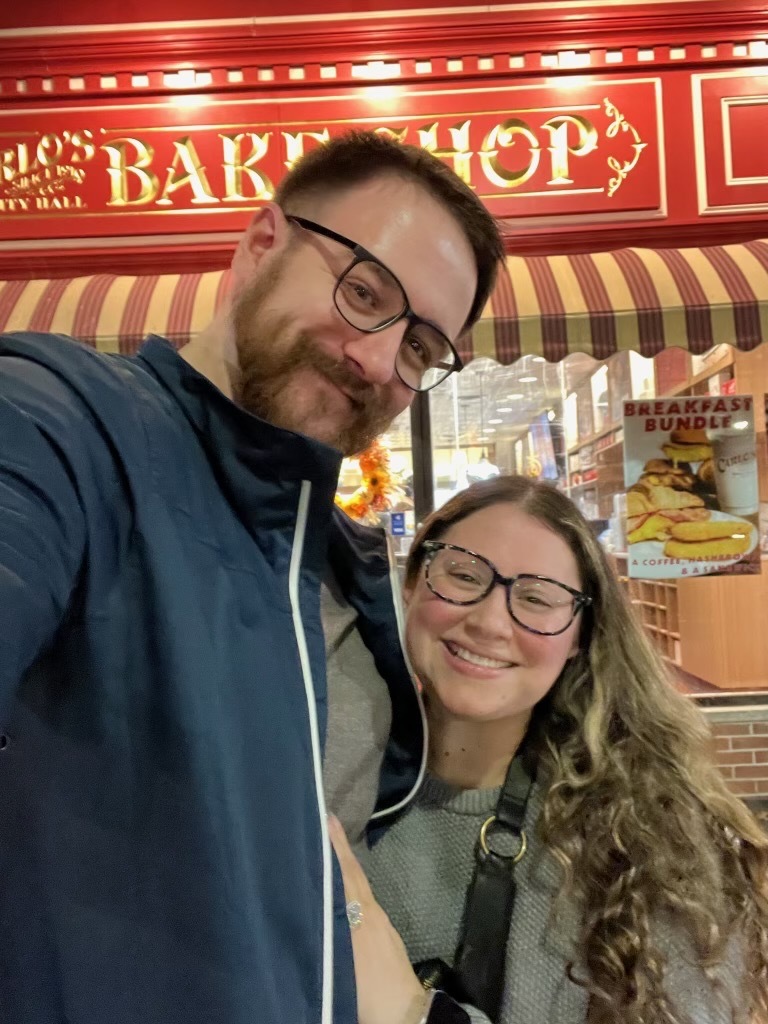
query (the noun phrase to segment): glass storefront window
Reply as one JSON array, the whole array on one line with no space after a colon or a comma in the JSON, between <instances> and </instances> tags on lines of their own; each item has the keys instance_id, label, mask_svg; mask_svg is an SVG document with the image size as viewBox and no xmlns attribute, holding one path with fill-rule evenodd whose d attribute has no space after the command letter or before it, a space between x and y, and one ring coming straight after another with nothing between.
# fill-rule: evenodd
<instances>
[{"instance_id":1,"label":"glass storefront window","mask_svg":"<svg viewBox=\"0 0 768 1024\"><path fill-rule=\"evenodd\" d=\"M768 464L763 407L768 385L768 355L763 346L747 354L723 344L696 358L683 349L666 349L650 360L628 351L601 362L583 354L571 355L556 365L531 355L508 367L487 359L477 359L429 395L433 456L434 500L435 508L473 481L499 473L522 473L547 479L571 495L605 546L639 616L652 639L678 675L681 687L692 692L768 689L768 641L761 623L768 600L768 576L703 576L693 579L652 580L628 579L625 530L623 403L626 399L702 395L753 394L755 406L761 501L760 541L768 559Z\"/></svg>"},{"instance_id":2,"label":"glass storefront window","mask_svg":"<svg viewBox=\"0 0 768 1024\"><path fill-rule=\"evenodd\" d=\"M377 444L384 474L363 472L360 458L347 458L343 460L337 488L337 498L342 505L361 497L363 508L348 508L350 514L364 522L381 525L390 532L396 554L404 556L409 547L415 530L413 494L413 460L410 411L406 409L393 422L387 433L381 436ZM372 500L377 492L382 495L381 508ZM360 514L367 506L371 506L369 514ZM400 513L394 521L391 513Z\"/></svg>"},{"instance_id":3,"label":"glass storefront window","mask_svg":"<svg viewBox=\"0 0 768 1024\"><path fill-rule=\"evenodd\" d=\"M452 494L476 480L500 473L526 473L534 470L538 459L543 459L542 472L552 480L560 476L556 463L557 448L547 443L539 450L540 441L550 434L562 434L562 414L558 413L558 421L553 427L549 413L563 406L562 368L537 357L527 357L512 366L502 366L489 359L476 359L460 373L449 378L445 385L429 393L433 451L434 505L439 508Z\"/></svg>"}]
</instances>

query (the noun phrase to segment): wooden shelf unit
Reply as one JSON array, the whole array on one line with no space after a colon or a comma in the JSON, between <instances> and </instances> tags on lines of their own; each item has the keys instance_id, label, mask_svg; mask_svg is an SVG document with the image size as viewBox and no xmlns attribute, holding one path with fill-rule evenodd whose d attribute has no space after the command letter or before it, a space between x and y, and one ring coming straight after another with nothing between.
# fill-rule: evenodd
<instances>
[{"instance_id":1,"label":"wooden shelf unit","mask_svg":"<svg viewBox=\"0 0 768 1024\"><path fill-rule=\"evenodd\" d=\"M675 664L681 666L681 639L677 585L676 580L645 580L629 578L626 573L627 565L627 553L614 553L613 558L620 582L625 589L635 613L663 657Z\"/></svg>"}]
</instances>

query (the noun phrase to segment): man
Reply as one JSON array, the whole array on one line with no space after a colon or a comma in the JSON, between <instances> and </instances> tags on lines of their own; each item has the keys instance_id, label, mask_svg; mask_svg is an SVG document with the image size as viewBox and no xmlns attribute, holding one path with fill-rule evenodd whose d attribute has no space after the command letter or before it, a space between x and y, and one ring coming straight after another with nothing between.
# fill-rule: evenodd
<instances>
[{"instance_id":1,"label":"man","mask_svg":"<svg viewBox=\"0 0 768 1024\"><path fill-rule=\"evenodd\" d=\"M398 645L388 563L367 532L332 509L341 456L359 451L423 390L460 367L452 345L478 317L491 289L501 248L493 222L474 195L445 166L422 151L364 133L339 139L308 155L282 183L275 201L256 212L234 255L232 303L202 335L177 354L165 340L150 337L136 358L104 357L62 338L23 334L0 339L0 989L0 1019L35 1024L349 1024L356 1019L351 952L342 888L328 839L326 810L337 812L355 841L369 822L407 803L424 769L421 707Z\"/></svg>"}]
</instances>

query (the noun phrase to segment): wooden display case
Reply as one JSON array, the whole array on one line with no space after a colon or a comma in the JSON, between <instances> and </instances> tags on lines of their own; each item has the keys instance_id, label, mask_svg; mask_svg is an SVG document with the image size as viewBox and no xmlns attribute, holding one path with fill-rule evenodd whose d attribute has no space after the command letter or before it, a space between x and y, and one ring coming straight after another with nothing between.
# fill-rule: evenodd
<instances>
[{"instance_id":1,"label":"wooden display case","mask_svg":"<svg viewBox=\"0 0 768 1024\"><path fill-rule=\"evenodd\" d=\"M768 643L761 628L768 602L768 560L764 559L760 575L704 577L676 581L681 640L681 667L686 671L723 689L763 689L768 687Z\"/></svg>"},{"instance_id":2,"label":"wooden display case","mask_svg":"<svg viewBox=\"0 0 768 1024\"><path fill-rule=\"evenodd\" d=\"M616 553L614 557L615 568L620 581L626 590L631 604L639 619L663 657L675 665L682 667L681 637L677 580L644 580L629 578L626 573L627 557L625 553Z\"/></svg>"},{"instance_id":3,"label":"wooden display case","mask_svg":"<svg viewBox=\"0 0 768 1024\"><path fill-rule=\"evenodd\" d=\"M768 645L762 636L754 637L749 625L759 620L768 604L768 560L764 560L763 573L750 576L717 576L672 580L647 580L631 579L626 576L626 554L612 555L616 570L635 612L663 657L686 672L722 689L757 690L768 688Z\"/></svg>"}]
</instances>

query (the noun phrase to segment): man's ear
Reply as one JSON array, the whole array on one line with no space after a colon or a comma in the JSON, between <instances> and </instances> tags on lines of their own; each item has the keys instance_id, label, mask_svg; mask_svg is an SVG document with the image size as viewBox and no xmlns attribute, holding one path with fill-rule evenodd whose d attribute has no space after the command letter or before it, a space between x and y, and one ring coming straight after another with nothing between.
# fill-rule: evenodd
<instances>
[{"instance_id":1,"label":"man's ear","mask_svg":"<svg viewBox=\"0 0 768 1024\"><path fill-rule=\"evenodd\" d=\"M232 259L231 267L236 281L246 281L251 279L256 268L263 258L271 252L276 251L285 245L290 228L281 209L277 204L271 202L266 204L254 213L248 226L241 237Z\"/></svg>"}]
</instances>

